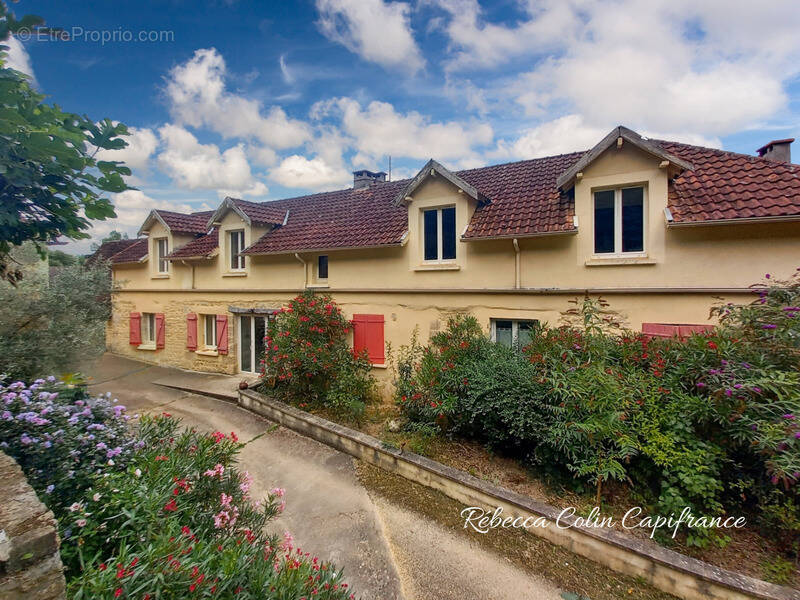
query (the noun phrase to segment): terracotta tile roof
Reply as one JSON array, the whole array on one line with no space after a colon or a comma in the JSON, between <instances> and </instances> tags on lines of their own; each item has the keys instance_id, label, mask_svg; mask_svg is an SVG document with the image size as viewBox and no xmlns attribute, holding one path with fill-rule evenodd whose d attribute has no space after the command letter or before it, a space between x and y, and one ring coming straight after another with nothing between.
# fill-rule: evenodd
<instances>
[{"instance_id":1,"label":"terracotta tile roof","mask_svg":"<svg viewBox=\"0 0 800 600\"><path fill-rule=\"evenodd\" d=\"M147 238L139 238L132 240L128 240L130 243L121 251L111 256L110 260L112 264L116 264L133 263L138 262L147 256L148 252L148 242Z\"/></svg>"},{"instance_id":2,"label":"terracotta tile roof","mask_svg":"<svg viewBox=\"0 0 800 600\"><path fill-rule=\"evenodd\" d=\"M218 229L214 228L212 231L195 239L181 247L168 254L166 258L172 260L177 259L200 258L209 258L211 254L218 246Z\"/></svg>"},{"instance_id":3,"label":"terracotta tile roof","mask_svg":"<svg viewBox=\"0 0 800 600\"><path fill-rule=\"evenodd\" d=\"M114 255L119 253L138 241L137 239L122 239L124 240L104 241L96 251L86 259L85 264L90 265L102 260L110 260Z\"/></svg>"},{"instance_id":4,"label":"terracotta tile roof","mask_svg":"<svg viewBox=\"0 0 800 600\"><path fill-rule=\"evenodd\" d=\"M253 223L260 224L282 225L286 216L286 208L276 206L274 202L257 203L238 199L233 199L235 205L239 208L250 218Z\"/></svg>"},{"instance_id":5,"label":"terracotta tile roof","mask_svg":"<svg viewBox=\"0 0 800 600\"><path fill-rule=\"evenodd\" d=\"M478 189L491 203L477 207L463 239L475 239L491 237L510 237L575 231L573 223L574 203L571 197L559 193L556 184L557 177L581 158L583 153L579 152L461 171L457 175Z\"/></svg>"},{"instance_id":6,"label":"terracotta tile roof","mask_svg":"<svg viewBox=\"0 0 800 600\"><path fill-rule=\"evenodd\" d=\"M668 205L675 223L692 223L721 220L800 216L800 165L771 161L763 158L666 141L658 141L667 151L691 162L695 168L691 171L685 171L672 182L669 191Z\"/></svg>"},{"instance_id":7,"label":"terracotta tile roof","mask_svg":"<svg viewBox=\"0 0 800 600\"><path fill-rule=\"evenodd\" d=\"M171 211L156 209L155 211L164 221L173 233L205 234L208 230L208 220L215 211L204 211L187 214Z\"/></svg>"},{"instance_id":8,"label":"terracotta tile roof","mask_svg":"<svg viewBox=\"0 0 800 600\"><path fill-rule=\"evenodd\" d=\"M318 250L399 245L407 229L407 208L393 203L394 196L408 184L409 179L394 182L382 183L359 189L348 189L262 203L277 212L289 210L287 225L276 228L263 236L242 253L244 254L267 254L306 250Z\"/></svg>"},{"instance_id":9,"label":"terracotta tile roof","mask_svg":"<svg viewBox=\"0 0 800 600\"><path fill-rule=\"evenodd\" d=\"M412 180L402 180L373 185L362 189L347 189L261 203L228 199L254 222L274 224L274 228L245 250L243 254L264 254L399 245L407 231L407 209L393 201ZM800 216L800 165L780 163L756 157L666 141L650 140L671 155L693 165L694 169L682 172L670 185L668 203L676 224L740 218ZM455 174L477 190L488 202L477 207L463 239L526 236L575 232L573 194L558 192L556 180L583 156L584 151L461 171ZM192 225L197 233L204 233L212 212L185 214L159 211L160 216L184 232ZM216 233L202 237L172 253L169 257L208 256L216 245Z\"/></svg>"}]
</instances>

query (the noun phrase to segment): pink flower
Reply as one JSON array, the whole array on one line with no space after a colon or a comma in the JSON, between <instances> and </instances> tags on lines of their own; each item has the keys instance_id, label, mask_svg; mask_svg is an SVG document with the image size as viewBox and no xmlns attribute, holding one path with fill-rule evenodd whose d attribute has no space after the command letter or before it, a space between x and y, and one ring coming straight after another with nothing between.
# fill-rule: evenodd
<instances>
[{"instance_id":1,"label":"pink flower","mask_svg":"<svg viewBox=\"0 0 800 600\"><path fill-rule=\"evenodd\" d=\"M270 489L269 494L277 497L284 497L285 493L285 489L276 487L277 488Z\"/></svg>"},{"instance_id":2,"label":"pink flower","mask_svg":"<svg viewBox=\"0 0 800 600\"><path fill-rule=\"evenodd\" d=\"M284 541L280 544L279 548L282 550L291 550L293 542L293 537L289 531L284 531Z\"/></svg>"},{"instance_id":3,"label":"pink flower","mask_svg":"<svg viewBox=\"0 0 800 600\"><path fill-rule=\"evenodd\" d=\"M247 470L242 474L241 481L239 487L243 494L247 495L251 486L254 480Z\"/></svg>"},{"instance_id":4,"label":"pink flower","mask_svg":"<svg viewBox=\"0 0 800 600\"><path fill-rule=\"evenodd\" d=\"M224 471L224 467L222 464L217 464L213 469L205 470L204 475L208 477L213 477L217 476L221 479Z\"/></svg>"},{"instance_id":5,"label":"pink flower","mask_svg":"<svg viewBox=\"0 0 800 600\"><path fill-rule=\"evenodd\" d=\"M76 521L76 525L79 527L83 527L86 526L87 522L87 520L81 518Z\"/></svg>"},{"instance_id":6,"label":"pink flower","mask_svg":"<svg viewBox=\"0 0 800 600\"><path fill-rule=\"evenodd\" d=\"M221 495L221 505L224 507L230 507L231 502L233 498L229 495L223 492Z\"/></svg>"}]
</instances>

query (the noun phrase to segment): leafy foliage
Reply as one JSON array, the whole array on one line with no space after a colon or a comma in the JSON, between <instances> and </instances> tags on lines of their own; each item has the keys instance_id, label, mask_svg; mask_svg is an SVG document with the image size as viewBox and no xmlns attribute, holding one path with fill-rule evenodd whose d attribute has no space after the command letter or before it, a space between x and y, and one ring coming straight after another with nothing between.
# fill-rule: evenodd
<instances>
[{"instance_id":1,"label":"leafy foliage","mask_svg":"<svg viewBox=\"0 0 800 600\"><path fill-rule=\"evenodd\" d=\"M208 434L180 428L177 419L166 415L142 418L138 433L138 449L124 471L97 478L62 523L65 541L61 551L67 568L69 595L76 600L104 597L178 599L192 596L245 599L285 599L316 598L342 600L353 597L336 567L293 546L292 536L287 532L280 538L264 529L284 509L284 489L273 488L263 502L255 502L249 493L253 478L236 468L236 456L244 446L234 434Z\"/></svg>"},{"instance_id":2,"label":"leafy foliage","mask_svg":"<svg viewBox=\"0 0 800 600\"><path fill-rule=\"evenodd\" d=\"M568 312L570 325L542 329L522 353L490 343L473 317L451 317L446 331L434 335L426 348L415 344L401 350L396 373L397 401L410 421L482 441L557 475L568 475L594 486L598 503L607 484L628 485L660 514L680 513L687 506L696 514L715 515L742 509L761 515L762 526L784 533L784 549L797 551L800 462L800 282L796 274L790 281L776 282L759 289L755 303L715 307L722 323L714 332L685 340L653 340L617 328L603 301L585 297ZM687 542L703 545L709 541L708 532L693 530Z\"/></svg>"},{"instance_id":3,"label":"leafy foliage","mask_svg":"<svg viewBox=\"0 0 800 600\"><path fill-rule=\"evenodd\" d=\"M87 238L91 220L115 217L113 207L104 192L117 193L129 189L122 177L131 171L119 162L95 160L99 149L111 150L124 148L127 144L120 136L129 134L125 126L105 119L97 123L85 116L64 112L56 105L45 104L43 95L30 88L26 75L4 66L5 46L0 46L0 278L16 283L22 276L22 271L15 266L8 256L12 246L31 240L44 252L42 244L63 235L76 239ZM0 43L21 27L29 28L42 24L39 17L27 16L18 21L8 11L5 3L0 2Z\"/></svg>"},{"instance_id":4,"label":"leafy foliage","mask_svg":"<svg viewBox=\"0 0 800 600\"><path fill-rule=\"evenodd\" d=\"M302 407L310 405L326 406L351 417L360 418L374 391L374 381L371 375L371 366L366 356L354 356L348 342L351 325L343 316L340 309L328 295L315 295L308 291L289 302L269 324L265 342L262 377L262 389Z\"/></svg>"},{"instance_id":5,"label":"leafy foliage","mask_svg":"<svg viewBox=\"0 0 800 600\"><path fill-rule=\"evenodd\" d=\"M46 379L39 379L28 385L20 381L0 385L0 448L18 462L36 491L58 518L62 518L69 513L68 507L88 488L99 473L108 473L121 468L133 450L133 441L128 433L125 407L112 401L109 396L91 397L83 386L63 383L51 376Z\"/></svg>"},{"instance_id":6,"label":"leafy foliage","mask_svg":"<svg viewBox=\"0 0 800 600\"><path fill-rule=\"evenodd\" d=\"M63 372L77 367L80 362L100 355L105 349L105 325L110 316L110 297L113 285L105 264L86 267L76 265L59 268L50 279L44 274L27 276L16 288L0 280L0 305L4 306L0 314L0 372L15 378L29 380L49 372Z\"/></svg>"}]
</instances>

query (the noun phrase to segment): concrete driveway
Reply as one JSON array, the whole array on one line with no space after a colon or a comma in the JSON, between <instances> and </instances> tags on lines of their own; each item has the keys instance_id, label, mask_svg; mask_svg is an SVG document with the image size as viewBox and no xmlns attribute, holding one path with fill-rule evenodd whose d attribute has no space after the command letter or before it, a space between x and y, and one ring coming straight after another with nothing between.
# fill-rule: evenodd
<instances>
[{"instance_id":1,"label":"concrete driveway","mask_svg":"<svg viewBox=\"0 0 800 600\"><path fill-rule=\"evenodd\" d=\"M422 519L382 499L371 499L358 480L353 458L274 424L227 401L199 395L153 383L199 382L212 393L229 394L238 382L238 378L190 373L174 369L151 366L108 354L94 364L84 367L84 372L92 377L92 392L110 392L133 413L168 411L190 425L206 430L235 431L243 442L267 433L245 446L241 456L241 467L254 476L253 497L263 496L273 486L286 488L287 510L271 524L277 533L290 530L297 546L343 567L345 578L361 598L380 600L516 599L559 600L561 591L551 584L534 578L512 567L508 561L477 547L436 523Z\"/></svg>"}]
</instances>

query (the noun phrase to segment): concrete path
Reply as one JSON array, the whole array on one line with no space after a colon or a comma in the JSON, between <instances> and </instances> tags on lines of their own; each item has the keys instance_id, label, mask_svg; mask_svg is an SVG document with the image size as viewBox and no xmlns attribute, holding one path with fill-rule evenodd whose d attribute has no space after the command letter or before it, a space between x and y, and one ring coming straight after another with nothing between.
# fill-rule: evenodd
<instances>
[{"instance_id":1,"label":"concrete path","mask_svg":"<svg viewBox=\"0 0 800 600\"><path fill-rule=\"evenodd\" d=\"M203 430L235 431L243 442L268 432L244 448L240 465L254 476L253 495L258 498L274 486L286 488L287 510L271 524L276 532L291 531L297 545L344 568L346 579L363 599L387 600L526 599L558 600L560 592L554 585L532 578L498 556L472 546L469 541L382 499L370 498L358 480L352 457L278 426L220 398L233 398L240 378L221 375L205 375L146 365L108 354L95 364L83 368L92 378L92 392L109 392L128 408L129 413L168 412ZM190 393L185 390L207 389L215 398Z\"/></svg>"}]
</instances>

